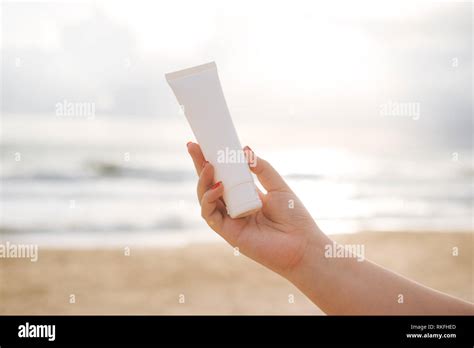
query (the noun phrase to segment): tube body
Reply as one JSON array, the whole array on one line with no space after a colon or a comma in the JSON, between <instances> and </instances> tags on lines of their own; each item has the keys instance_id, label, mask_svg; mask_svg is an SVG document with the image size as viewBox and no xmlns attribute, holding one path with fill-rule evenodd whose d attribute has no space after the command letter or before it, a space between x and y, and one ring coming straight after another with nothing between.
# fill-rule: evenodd
<instances>
[{"instance_id":1,"label":"tube body","mask_svg":"<svg viewBox=\"0 0 474 348\"><path fill-rule=\"evenodd\" d=\"M217 68L214 62L171 73L165 75L167 80L184 112L198 143L199 143L206 159L215 167L215 181L222 181L224 188L223 198L226 204L228 213L232 218L244 217L260 209L262 205L240 143L228 109L217 72Z\"/></svg>"}]
</instances>

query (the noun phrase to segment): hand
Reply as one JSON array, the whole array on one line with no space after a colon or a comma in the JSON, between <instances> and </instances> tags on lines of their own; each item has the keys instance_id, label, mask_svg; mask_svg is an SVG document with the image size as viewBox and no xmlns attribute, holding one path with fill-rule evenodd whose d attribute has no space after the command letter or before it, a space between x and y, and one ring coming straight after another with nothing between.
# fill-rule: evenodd
<instances>
[{"instance_id":1,"label":"hand","mask_svg":"<svg viewBox=\"0 0 474 348\"><path fill-rule=\"evenodd\" d=\"M212 165L206 162L198 144L188 143L188 150L191 155L199 177L197 191L203 217L211 228L244 254L285 277L297 287L327 314L425 314L474 314L474 306L470 303L452 297L421 285L366 260L359 262L354 257L340 258L327 258L324 253L325 246L334 243L321 232L310 215L282 178L270 164L261 158L256 158L249 147L244 148L251 169L267 192L266 194L259 192L263 205L261 210L249 216L237 219L228 217L222 197L224 190L222 183L214 183L214 171ZM407 302L401 307L396 299L402 288Z\"/></svg>"},{"instance_id":2,"label":"hand","mask_svg":"<svg viewBox=\"0 0 474 348\"><path fill-rule=\"evenodd\" d=\"M222 196L224 191L223 183L214 183L214 168L204 157L199 145L194 143L188 143L188 151L192 158L199 178L197 189L198 198L201 205L201 213L208 225L234 247L238 247L240 252L278 273L288 278L304 257L311 238L318 234L322 234L313 219L303 205L276 170L265 160L255 157L250 147L245 147L244 151L249 161L253 159L250 168L267 192L266 194L259 191L263 206L261 210L249 216L237 219L233 219L228 216Z\"/></svg>"}]
</instances>

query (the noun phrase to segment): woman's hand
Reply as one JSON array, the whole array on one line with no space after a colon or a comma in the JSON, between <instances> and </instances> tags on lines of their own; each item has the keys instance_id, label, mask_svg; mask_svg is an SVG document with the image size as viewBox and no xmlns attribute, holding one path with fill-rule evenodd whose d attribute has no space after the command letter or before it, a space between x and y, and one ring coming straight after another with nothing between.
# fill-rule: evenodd
<instances>
[{"instance_id":1,"label":"woman's hand","mask_svg":"<svg viewBox=\"0 0 474 348\"><path fill-rule=\"evenodd\" d=\"M201 205L201 213L208 225L234 247L238 247L240 252L287 278L291 277L292 273L301 262L308 248L311 239L317 235L323 236L313 219L300 201L273 167L265 160L255 157L249 146L244 148L251 169L267 192L266 194L259 192L263 205L261 210L247 217L233 219L228 216L222 197L224 190L223 183L214 183L214 167L206 161L198 144L189 142L187 146L194 163L199 179L197 189L198 199Z\"/></svg>"},{"instance_id":2,"label":"woman's hand","mask_svg":"<svg viewBox=\"0 0 474 348\"><path fill-rule=\"evenodd\" d=\"M334 243L321 232L310 215L282 178L270 164L261 158L256 158L248 146L244 150L249 161L251 169L267 192L267 194L259 193L263 206L261 210L245 218L233 219L228 216L222 197L224 189L222 183L213 183L214 171L212 165L206 162L198 144L188 142L188 150L192 157L199 177L197 191L203 217L212 229L218 233L233 246L249 257L287 278L327 314L452 314L474 314L474 305L423 286L366 260L359 262L354 256L333 258L325 255L324 249ZM400 293L404 295L403 305L398 301Z\"/></svg>"}]
</instances>

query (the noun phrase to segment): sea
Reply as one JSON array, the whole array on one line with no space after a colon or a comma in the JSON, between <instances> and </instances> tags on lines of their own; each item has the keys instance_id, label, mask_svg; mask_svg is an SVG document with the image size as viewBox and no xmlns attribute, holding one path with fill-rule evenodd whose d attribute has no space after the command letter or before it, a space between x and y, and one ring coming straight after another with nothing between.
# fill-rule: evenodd
<instances>
[{"instance_id":1,"label":"sea","mask_svg":"<svg viewBox=\"0 0 474 348\"><path fill-rule=\"evenodd\" d=\"M91 117L73 117L42 114L18 115L2 115L1 130L1 144L0 239L13 243L32 243L49 247L93 248L137 246L178 245L221 240L202 220L196 196L196 173L186 150L186 143L194 138L184 117L175 116L167 118L102 115ZM317 124L301 120L273 120L267 118L257 121L253 119L235 120L242 144L251 146L258 155L268 160L284 177L326 234L389 231L473 231L473 180L472 149L462 149L439 146L404 146L409 139L385 142L380 129L352 132L342 127L330 130L318 129Z\"/></svg>"}]
</instances>

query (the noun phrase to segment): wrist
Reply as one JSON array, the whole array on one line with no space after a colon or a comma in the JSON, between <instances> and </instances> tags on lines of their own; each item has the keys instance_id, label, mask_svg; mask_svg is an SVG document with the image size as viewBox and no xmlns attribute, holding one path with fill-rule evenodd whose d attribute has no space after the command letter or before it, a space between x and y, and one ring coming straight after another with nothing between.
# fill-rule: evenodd
<instances>
[{"instance_id":1,"label":"wrist","mask_svg":"<svg viewBox=\"0 0 474 348\"><path fill-rule=\"evenodd\" d=\"M304 251L298 263L294 265L294 266L286 276L287 279L300 289L307 284L312 282L314 278L318 278L320 271L326 260L324 255L325 251L325 246L332 243L331 239L329 238L321 231L317 227L308 233Z\"/></svg>"}]
</instances>

